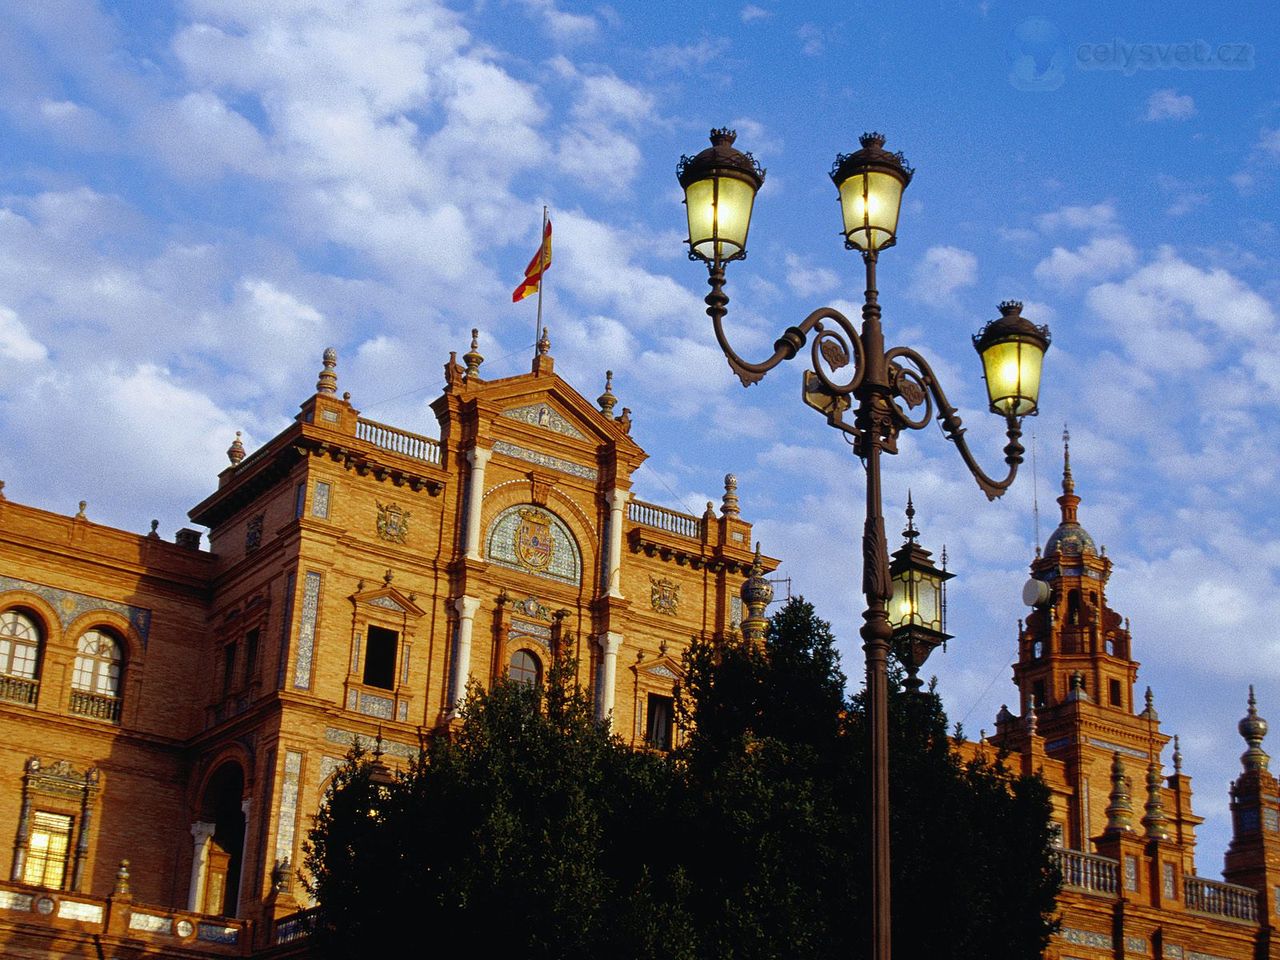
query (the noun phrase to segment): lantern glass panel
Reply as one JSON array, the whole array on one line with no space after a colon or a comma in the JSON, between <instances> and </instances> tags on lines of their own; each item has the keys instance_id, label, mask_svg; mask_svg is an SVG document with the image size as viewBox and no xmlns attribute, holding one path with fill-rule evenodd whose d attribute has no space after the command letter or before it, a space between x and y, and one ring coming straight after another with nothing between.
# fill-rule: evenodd
<instances>
[{"instance_id":1,"label":"lantern glass panel","mask_svg":"<svg viewBox=\"0 0 1280 960\"><path fill-rule=\"evenodd\" d=\"M876 171L853 174L839 186L845 235L850 242L860 250L877 250L895 237L904 183L892 174Z\"/></svg>"},{"instance_id":2,"label":"lantern glass panel","mask_svg":"<svg viewBox=\"0 0 1280 960\"><path fill-rule=\"evenodd\" d=\"M941 631L940 603L941 582L920 571L912 571L915 580L916 608L916 616L915 623L935 631Z\"/></svg>"},{"instance_id":3,"label":"lantern glass panel","mask_svg":"<svg viewBox=\"0 0 1280 960\"><path fill-rule=\"evenodd\" d=\"M890 626L894 629L911 624L915 609L914 586L911 580L911 571L902 571L893 577L893 596L890 602L889 615Z\"/></svg>"},{"instance_id":4,"label":"lantern glass panel","mask_svg":"<svg viewBox=\"0 0 1280 960\"><path fill-rule=\"evenodd\" d=\"M755 192L754 186L744 180L726 176L711 176L690 184L685 192L689 230L689 242L694 253L705 260L721 262L741 256L745 249Z\"/></svg>"},{"instance_id":5,"label":"lantern glass panel","mask_svg":"<svg viewBox=\"0 0 1280 960\"><path fill-rule=\"evenodd\" d=\"M1008 416L1024 416L1036 412L1044 351L1036 344L1021 339L1009 339L991 344L983 351L982 356L991 408L995 412Z\"/></svg>"}]
</instances>

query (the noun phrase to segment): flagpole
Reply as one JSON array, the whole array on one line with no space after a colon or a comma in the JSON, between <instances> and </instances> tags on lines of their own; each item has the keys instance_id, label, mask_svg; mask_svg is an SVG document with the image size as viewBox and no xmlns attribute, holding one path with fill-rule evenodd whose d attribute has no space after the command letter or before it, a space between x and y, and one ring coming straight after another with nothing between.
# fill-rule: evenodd
<instances>
[{"instance_id":1,"label":"flagpole","mask_svg":"<svg viewBox=\"0 0 1280 960\"><path fill-rule=\"evenodd\" d=\"M540 236L539 262L538 302L534 344L535 356L537 352L537 345L541 337L542 327L543 289L545 281L546 234L548 218L548 207L544 204L542 228Z\"/></svg>"}]
</instances>

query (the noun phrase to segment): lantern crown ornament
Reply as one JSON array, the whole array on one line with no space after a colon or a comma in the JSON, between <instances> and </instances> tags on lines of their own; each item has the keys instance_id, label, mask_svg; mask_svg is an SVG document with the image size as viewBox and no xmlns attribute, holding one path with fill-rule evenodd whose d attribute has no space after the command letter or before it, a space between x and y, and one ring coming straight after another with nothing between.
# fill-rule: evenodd
<instances>
[{"instance_id":1,"label":"lantern crown ornament","mask_svg":"<svg viewBox=\"0 0 1280 960\"><path fill-rule=\"evenodd\" d=\"M907 526L903 533L904 543L890 558L889 570L893 588L888 614L894 652L909 672L906 684L909 690L918 691L922 685L917 673L934 649L952 637L946 633L946 582L956 576L946 570L945 548L943 552L941 570L934 564L931 552L916 542L919 534L914 522L915 508L909 492L906 512Z\"/></svg>"}]
</instances>

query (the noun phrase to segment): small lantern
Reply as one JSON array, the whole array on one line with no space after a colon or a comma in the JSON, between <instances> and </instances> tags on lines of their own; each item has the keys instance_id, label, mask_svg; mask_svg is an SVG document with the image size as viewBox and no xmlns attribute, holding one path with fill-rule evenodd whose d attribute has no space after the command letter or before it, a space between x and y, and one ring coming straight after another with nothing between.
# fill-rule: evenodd
<instances>
[{"instance_id":1,"label":"small lantern","mask_svg":"<svg viewBox=\"0 0 1280 960\"><path fill-rule=\"evenodd\" d=\"M379 728L372 760L370 764L369 782L373 789L374 797L374 802L368 810L368 816L372 819L378 819L383 812L383 808L391 796L391 791L396 782L395 775L382 760L383 753L381 729Z\"/></svg>"},{"instance_id":2,"label":"small lantern","mask_svg":"<svg viewBox=\"0 0 1280 960\"><path fill-rule=\"evenodd\" d=\"M895 244L902 194L914 173L901 154L884 151L885 137L878 133L866 133L860 139L862 149L854 153L838 155L830 175L838 189L843 217L843 232L847 248L871 253Z\"/></svg>"},{"instance_id":3,"label":"small lantern","mask_svg":"<svg viewBox=\"0 0 1280 960\"><path fill-rule=\"evenodd\" d=\"M908 671L907 688L917 690L923 685L916 674L933 650L951 637L946 632L946 581L955 576L945 569L945 549L942 569L935 568L930 553L916 542L918 532L914 525L915 510L909 495L906 513L908 520L904 544L890 557L890 572L893 588L888 615L895 654Z\"/></svg>"},{"instance_id":4,"label":"small lantern","mask_svg":"<svg viewBox=\"0 0 1280 960\"><path fill-rule=\"evenodd\" d=\"M734 148L735 132L727 129L712 129L710 136L712 146L693 157L683 156L677 168L678 179L685 193L689 230L689 254L691 259L698 259L717 265L744 257L754 198L764 180L765 172L753 157Z\"/></svg>"},{"instance_id":5,"label":"small lantern","mask_svg":"<svg viewBox=\"0 0 1280 960\"><path fill-rule=\"evenodd\" d=\"M1022 303L1015 301L1006 301L1000 304L1001 317L989 323L973 338L974 346L982 358L991 411L1011 418L1036 415L1043 357L1051 342L1048 326L1036 326L1020 314Z\"/></svg>"}]
</instances>

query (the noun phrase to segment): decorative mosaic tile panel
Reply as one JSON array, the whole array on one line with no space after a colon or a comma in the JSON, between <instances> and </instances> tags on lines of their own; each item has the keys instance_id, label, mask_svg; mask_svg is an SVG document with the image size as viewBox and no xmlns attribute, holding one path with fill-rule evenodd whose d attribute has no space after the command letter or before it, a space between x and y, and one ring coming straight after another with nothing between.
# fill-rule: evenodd
<instances>
[{"instance_id":1,"label":"decorative mosaic tile panel","mask_svg":"<svg viewBox=\"0 0 1280 960\"><path fill-rule=\"evenodd\" d=\"M1124 862L1124 875L1125 889L1131 891L1137 891L1137 868L1136 857L1132 855L1125 855Z\"/></svg>"},{"instance_id":2,"label":"decorative mosaic tile panel","mask_svg":"<svg viewBox=\"0 0 1280 960\"><path fill-rule=\"evenodd\" d=\"M298 646L294 677L294 688L299 689L310 689L314 643L322 578L320 572L308 571L305 575L302 609L299 627Z\"/></svg>"},{"instance_id":3,"label":"decorative mosaic tile panel","mask_svg":"<svg viewBox=\"0 0 1280 960\"><path fill-rule=\"evenodd\" d=\"M1262 811L1264 829L1270 832L1280 832L1280 812L1272 808L1264 807Z\"/></svg>"},{"instance_id":4,"label":"decorative mosaic tile panel","mask_svg":"<svg viewBox=\"0 0 1280 960\"><path fill-rule=\"evenodd\" d=\"M1124 942L1126 952L1142 954L1146 954L1148 950L1147 942L1145 938L1130 936L1126 936Z\"/></svg>"},{"instance_id":5,"label":"decorative mosaic tile panel","mask_svg":"<svg viewBox=\"0 0 1280 960\"><path fill-rule=\"evenodd\" d=\"M1194 951L1187 951L1185 955L1187 960L1226 960L1228 959L1217 955L1212 955Z\"/></svg>"},{"instance_id":6,"label":"decorative mosaic tile panel","mask_svg":"<svg viewBox=\"0 0 1280 960\"><path fill-rule=\"evenodd\" d=\"M0 909L23 911L30 911L33 903L34 898L30 895L20 894L10 891L0 891Z\"/></svg>"},{"instance_id":7,"label":"decorative mosaic tile panel","mask_svg":"<svg viewBox=\"0 0 1280 960\"><path fill-rule=\"evenodd\" d=\"M1121 745L1116 744L1094 737L1088 737L1090 742L1112 753L1119 752L1123 755L1130 756L1145 762L1149 760L1148 754L1143 751Z\"/></svg>"},{"instance_id":8,"label":"decorative mosaic tile panel","mask_svg":"<svg viewBox=\"0 0 1280 960\"><path fill-rule=\"evenodd\" d=\"M730 598L730 628L735 629L739 628L741 624L743 616L743 608L742 601L740 596L734 596Z\"/></svg>"},{"instance_id":9,"label":"decorative mosaic tile panel","mask_svg":"<svg viewBox=\"0 0 1280 960\"><path fill-rule=\"evenodd\" d=\"M148 642L151 617L151 610L30 582L0 575L0 591L17 590L31 593L46 601L57 611L63 629L83 614L96 610L110 611L126 618L140 637L145 648Z\"/></svg>"},{"instance_id":10,"label":"decorative mosaic tile panel","mask_svg":"<svg viewBox=\"0 0 1280 960\"><path fill-rule=\"evenodd\" d=\"M324 733L325 741L347 747L354 745L358 741L365 749L372 750L374 743L373 738L359 735L355 732L338 728L328 727ZM418 752L417 746L410 746L384 739L382 745L383 753L407 759L417 756Z\"/></svg>"},{"instance_id":11,"label":"decorative mosaic tile panel","mask_svg":"<svg viewBox=\"0 0 1280 960\"><path fill-rule=\"evenodd\" d=\"M545 403L540 403L501 411L500 416L543 428L553 432L578 439L587 439L578 429Z\"/></svg>"},{"instance_id":12,"label":"decorative mosaic tile panel","mask_svg":"<svg viewBox=\"0 0 1280 960\"><path fill-rule=\"evenodd\" d=\"M394 703L391 698L374 695L360 691L359 696L357 710L363 714L389 720L393 718L393 711Z\"/></svg>"},{"instance_id":13,"label":"decorative mosaic tile panel","mask_svg":"<svg viewBox=\"0 0 1280 960\"><path fill-rule=\"evenodd\" d=\"M172 934L173 920L169 917L143 913L133 912L130 916L128 927L132 930L138 930L151 933Z\"/></svg>"},{"instance_id":14,"label":"decorative mosaic tile panel","mask_svg":"<svg viewBox=\"0 0 1280 960\"><path fill-rule=\"evenodd\" d=\"M407 722L408 705L408 701L400 701L397 705L397 719L401 722Z\"/></svg>"},{"instance_id":15,"label":"decorative mosaic tile panel","mask_svg":"<svg viewBox=\"0 0 1280 960\"><path fill-rule=\"evenodd\" d=\"M598 471L594 468L572 462L536 451L531 450L500 439L493 444L493 451L514 458L593 481L598 478Z\"/></svg>"},{"instance_id":16,"label":"decorative mosaic tile panel","mask_svg":"<svg viewBox=\"0 0 1280 960\"><path fill-rule=\"evenodd\" d=\"M278 690L284 688L289 650L289 641L291 633L293 604L295 595L296 573L290 570L285 579L284 600L276 684Z\"/></svg>"},{"instance_id":17,"label":"decorative mosaic tile panel","mask_svg":"<svg viewBox=\"0 0 1280 960\"><path fill-rule=\"evenodd\" d=\"M100 905L71 900L63 900L58 903L57 916L60 918L84 922L99 924L103 922L104 914L104 908Z\"/></svg>"},{"instance_id":18,"label":"decorative mosaic tile panel","mask_svg":"<svg viewBox=\"0 0 1280 960\"><path fill-rule=\"evenodd\" d=\"M1163 865L1163 894L1166 899L1173 899L1175 896L1175 883L1174 866L1168 862Z\"/></svg>"},{"instance_id":19,"label":"decorative mosaic tile panel","mask_svg":"<svg viewBox=\"0 0 1280 960\"><path fill-rule=\"evenodd\" d=\"M549 532L551 540L550 555L542 569L534 569L520 560L517 549L517 536L522 520L521 511L531 509L531 505L525 504L509 508L501 513L491 525L487 539L486 556L492 562L537 576L578 585L581 580L581 558L576 541L562 520L549 512L538 510L549 519Z\"/></svg>"},{"instance_id":20,"label":"decorative mosaic tile panel","mask_svg":"<svg viewBox=\"0 0 1280 960\"><path fill-rule=\"evenodd\" d=\"M202 922L198 924L197 939L203 941L224 944L234 944L239 942L239 928Z\"/></svg>"},{"instance_id":21,"label":"decorative mosaic tile panel","mask_svg":"<svg viewBox=\"0 0 1280 960\"><path fill-rule=\"evenodd\" d=\"M676 676L670 668L664 664L660 664L651 668L647 672L653 675L675 680Z\"/></svg>"},{"instance_id":22,"label":"decorative mosaic tile panel","mask_svg":"<svg viewBox=\"0 0 1280 960\"><path fill-rule=\"evenodd\" d=\"M321 778L322 783L327 782L337 768L341 766L344 761L343 758L326 756L322 758L320 766Z\"/></svg>"},{"instance_id":23,"label":"decorative mosaic tile panel","mask_svg":"<svg viewBox=\"0 0 1280 960\"><path fill-rule=\"evenodd\" d=\"M533 623L513 617L511 624L512 635L519 634L549 641L552 635L551 629L544 624Z\"/></svg>"},{"instance_id":24,"label":"decorative mosaic tile panel","mask_svg":"<svg viewBox=\"0 0 1280 960\"><path fill-rule=\"evenodd\" d=\"M1184 954L1183 949L1179 946L1166 943L1163 948L1163 955L1166 960L1183 960Z\"/></svg>"},{"instance_id":25,"label":"decorative mosaic tile panel","mask_svg":"<svg viewBox=\"0 0 1280 960\"><path fill-rule=\"evenodd\" d=\"M398 612L405 613L405 608L392 598L387 596L380 596L369 601L370 604Z\"/></svg>"},{"instance_id":26,"label":"decorative mosaic tile panel","mask_svg":"<svg viewBox=\"0 0 1280 960\"><path fill-rule=\"evenodd\" d=\"M275 854L275 860L295 863L294 848L300 781L300 774L303 757L301 752L287 751L285 757L280 806L278 814Z\"/></svg>"},{"instance_id":27,"label":"decorative mosaic tile panel","mask_svg":"<svg viewBox=\"0 0 1280 960\"><path fill-rule=\"evenodd\" d=\"M1060 932L1060 936L1065 942L1079 945L1095 947L1105 949L1114 949L1113 939L1110 935L1092 931L1063 927Z\"/></svg>"},{"instance_id":28,"label":"decorative mosaic tile panel","mask_svg":"<svg viewBox=\"0 0 1280 960\"><path fill-rule=\"evenodd\" d=\"M312 504L312 516L322 519L328 519L331 486L328 482L316 481Z\"/></svg>"}]
</instances>

